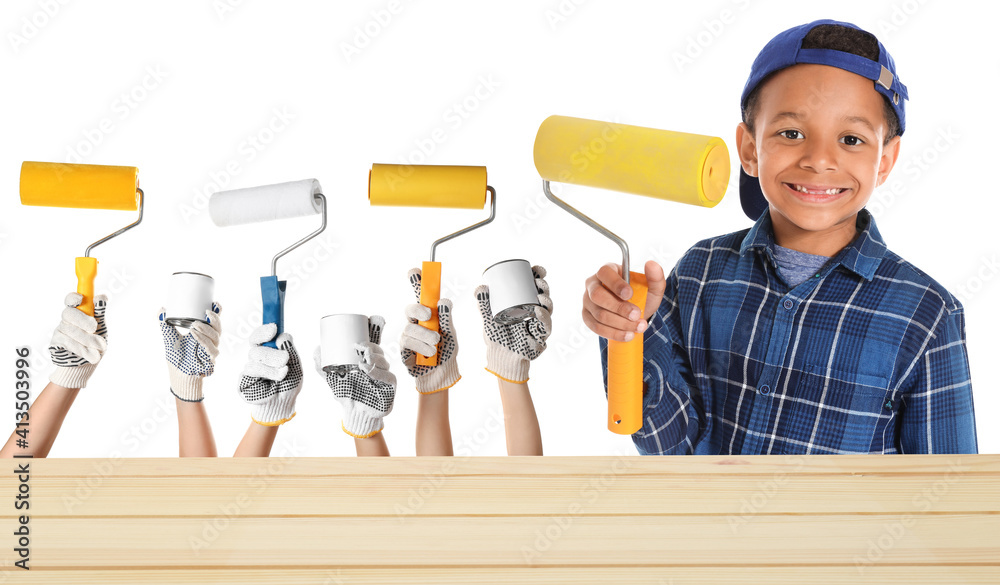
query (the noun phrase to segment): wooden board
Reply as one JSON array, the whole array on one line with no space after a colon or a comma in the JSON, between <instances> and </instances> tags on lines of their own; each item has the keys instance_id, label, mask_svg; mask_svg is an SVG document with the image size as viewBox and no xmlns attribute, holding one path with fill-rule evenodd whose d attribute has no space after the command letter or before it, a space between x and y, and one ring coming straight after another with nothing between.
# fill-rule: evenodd
<instances>
[{"instance_id":1,"label":"wooden board","mask_svg":"<svg viewBox=\"0 0 1000 585\"><path fill-rule=\"evenodd\" d=\"M394 583L590 583L620 581L660 584L703 583L853 583L899 581L910 583L1000 583L1000 456L915 456L420 458L358 459L353 458L40 460L30 462L30 573L13 568L13 546L4 547L0 583ZM0 507L0 530L10 534L17 526L17 511L9 504ZM0 474L0 492L13 500L19 483L15 474Z\"/></svg>"}]
</instances>

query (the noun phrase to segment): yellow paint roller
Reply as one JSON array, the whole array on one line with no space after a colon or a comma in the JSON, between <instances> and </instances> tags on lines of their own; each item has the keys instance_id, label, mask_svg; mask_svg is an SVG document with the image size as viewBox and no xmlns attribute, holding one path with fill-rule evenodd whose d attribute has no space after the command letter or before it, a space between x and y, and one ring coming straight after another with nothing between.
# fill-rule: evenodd
<instances>
[{"instance_id":1,"label":"yellow paint roller","mask_svg":"<svg viewBox=\"0 0 1000 585\"><path fill-rule=\"evenodd\" d=\"M93 315L94 280L96 276L98 260L89 256L93 248L139 224L142 219L144 193L138 188L137 167L55 163L26 161L22 164L20 178L20 196L22 204L36 206L138 211L139 215L136 221L88 246L84 257L76 257L76 272L78 279L78 292L84 297L83 302L78 308L89 315Z\"/></svg>"},{"instance_id":2,"label":"yellow paint roller","mask_svg":"<svg viewBox=\"0 0 1000 585\"><path fill-rule=\"evenodd\" d=\"M440 297L441 263L436 261L436 248L440 244L490 223L495 218L496 206L496 191L487 184L486 167L471 166L417 165L376 164L372 165L369 177L369 201L371 205L479 209L484 207L489 192L491 201L491 212L487 219L434 241L431 247L430 260L422 263L421 290L420 303L431 309L431 319L419 324L435 331L439 330L437 307ZM438 362L438 354L429 357L417 354L417 365L436 366Z\"/></svg>"},{"instance_id":3,"label":"yellow paint roller","mask_svg":"<svg viewBox=\"0 0 1000 585\"><path fill-rule=\"evenodd\" d=\"M723 197L729 182L730 164L728 149L721 138L561 116L550 116L540 126L534 144L534 160L536 168L543 180L543 191L547 198L619 245L623 255L623 277L633 290L632 300L643 312L647 290L645 274L630 272L628 246L624 240L552 194L549 182L569 183L641 195L706 207L714 207ZM632 434L642 428L643 335L636 335L631 342L608 341L608 429L619 434Z\"/></svg>"}]
</instances>

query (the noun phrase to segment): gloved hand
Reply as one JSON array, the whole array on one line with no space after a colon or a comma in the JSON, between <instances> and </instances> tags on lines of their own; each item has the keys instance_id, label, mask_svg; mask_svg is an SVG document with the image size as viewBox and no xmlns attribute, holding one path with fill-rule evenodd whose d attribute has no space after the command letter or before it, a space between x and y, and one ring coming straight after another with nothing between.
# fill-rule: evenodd
<instances>
[{"instance_id":1,"label":"gloved hand","mask_svg":"<svg viewBox=\"0 0 1000 585\"><path fill-rule=\"evenodd\" d=\"M439 299L438 308L440 334L419 325L417 321L423 321L431 318L431 309L419 304L421 285L421 270L416 268L407 273L419 303L406 306L405 313L408 322L401 335L400 342L402 359L411 376L415 377L416 389L422 394L431 394L451 387L460 380L457 362L458 344L451 318L452 302L447 299ZM438 366L424 366L416 364L416 353L429 357L439 350Z\"/></svg>"},{"instance_id":2,"label":"gloved hand","mask_svg":"<svg viewBox=\"0 0 1000 585\"><path fill-rule=\"evenodd\" d=\"M490 304L489 288L485 285L478 286L475 292L484 327L484 337L487 347L487 370L502 379L516 383L527 382L530 362L543 352L546 347L545 341L551 333L551 314L553 306L549 293L549 288L544 278L546 271L540 266L532 266L539 303L543 306L534 308L534 315L525 321L508 325L500 325L495 322Z\"/></svg>"},{"instance_id":3,"label":"gloved hand","mask_svg":"<svg viewBox=\"0 0 1000 585\"><path fill-rule=\"evenodd\" d=\"M180 335L175 327L166 322L166 311L162 307L159 316L160 327L163 338L171 391L178 399L190 402L198 402L203 400L202 384L203 378L211 375L214 371L214 361L219 353L218 347L221 335L220 304L213 303L210 311L206 311L207 324L199 321L193 323L187 335Z\"/></svg>"},{"instance_id":4,"label":"gloved hand","mask_svg":"<svg viewBox=\"0 0 1000 585\"><path fill-rule=\"evenodd\" d=\"M66 388L84 388L107 348L107 331L105 316L108 301L106 295L99 295L94 298L94 317L89 316L76 308L83 302L83 295L74 292L67 295L64 302L67 307L63 310L61 322L54 333L49 348L52 362L56 367L50 376L50 382Z\"/></svg>"},{"instance_id":5,"label":"gloved hand","mask_svg":"<svg viewBox=\"0 0 1000 585\"><path fill-rule=\"evenodd\" d=\"M249 361L243 372L239 387L241 395L246 402L251 405L251 417L256 423L266 426L276 426L285 423L295 415L295 400L302 387L303 375L301 364L292 342L292 337L287 333L278 334L276 341L277 349L261 345L275 338L277 326L272 323L263 325L252 332L249 339L251 346L249 353Z\"/></svg>"},{"instance_id":6,"label":"gloved hand","mask_svg":"<svg viewBox=\"0 0 1000 585\"><path fill-rule=\"evenodd\" d=\"M336 399L343 406L342 430L354 438L369 438L381 431L384 427L383 418L392 411L396 385L396 378L389 370L389 365L379 344L385 321L381 316L373 315L369 320L369 343L357 343L355 348L363 358L358 368L348 368L343 376L335 372L325 372L322 368L321 349L317 348L314 355L317 372L324 376Z\"/></svg>"}]
</instances>

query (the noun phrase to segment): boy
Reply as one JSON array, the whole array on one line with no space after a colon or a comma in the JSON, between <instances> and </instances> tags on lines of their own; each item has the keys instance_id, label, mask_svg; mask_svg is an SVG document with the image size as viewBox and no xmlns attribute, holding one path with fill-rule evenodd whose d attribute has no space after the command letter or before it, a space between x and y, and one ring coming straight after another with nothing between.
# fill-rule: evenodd
<instances>
[{"instance_id":1,"label":"boy","mask_svg":"<svg viewBox=\"0 0 1000 585\"><path fill-rule=\"evenodd\" d=\"M628 300L631 294L616 265L608 264L588 279L583 308L584 322L600 336L606 380L606 337L624 341L644 333L644 425L632 438L641 454L684 454L977 453L972 395L965 345L964 311L960 303L937 282L886 248L871 216L864 207L875 187L885 182L897 158L905 122L906 88L897 78L893 60L874 36L848 23L822 20L787 30L770 41L756 58L741 99L743 121L736 130L741 165L740 194L744 211L756 223L752 228L699 242L682 257L667 279L654 261L644 266L649 285L645 315Z\"/></svg>"}]
</instances>

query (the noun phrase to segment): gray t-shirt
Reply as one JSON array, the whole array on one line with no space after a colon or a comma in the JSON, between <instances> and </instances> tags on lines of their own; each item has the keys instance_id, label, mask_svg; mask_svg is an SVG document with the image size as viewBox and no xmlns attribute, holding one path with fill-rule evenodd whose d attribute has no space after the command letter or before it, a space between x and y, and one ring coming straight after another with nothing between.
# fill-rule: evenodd
<instances>
[{"instance_id":1,"label":"gray t-shirt","mask_svg":"<svg viewBox=\"0 0 1000 585\"><path fill-rule=\"evenodd\" d=\"M822 266L828 261L830 257L805 253L782 247L774 244L774 258L780 269L781 276L785 279L791 289L817 274Z\"/></svg>"}]
</instances>

